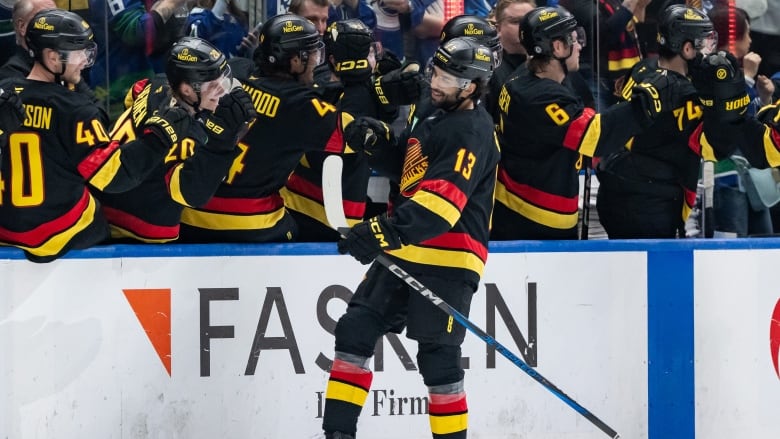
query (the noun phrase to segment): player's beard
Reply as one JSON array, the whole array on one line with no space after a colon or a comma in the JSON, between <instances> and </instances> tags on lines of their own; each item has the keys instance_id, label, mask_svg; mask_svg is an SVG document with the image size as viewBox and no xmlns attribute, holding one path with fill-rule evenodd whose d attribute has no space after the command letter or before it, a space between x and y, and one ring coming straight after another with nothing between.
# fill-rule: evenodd
<instances>
[{"instance_id":1,"label":"player's beard","mask_svg":"<svg viewBox=\"0 0 780 439\"><path fill-rule=\"evenodd\" d=\"M434 106L444 109L449 111L460 104L463 100L459 100L458 95L460 94L460 90L457 90L456 92L448 94L441 90L431 87L431 101Z\"/></svg>"}]
</instances>

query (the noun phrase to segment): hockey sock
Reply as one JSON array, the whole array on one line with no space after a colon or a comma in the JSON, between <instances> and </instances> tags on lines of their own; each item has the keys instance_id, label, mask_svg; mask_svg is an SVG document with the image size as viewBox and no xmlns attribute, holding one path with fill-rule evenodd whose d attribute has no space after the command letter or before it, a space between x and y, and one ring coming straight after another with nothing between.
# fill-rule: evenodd
<instances>
[{"instance_id":1,"label":"hockey sock","mask_svg":"<svg viewBox=\"0 0 780 439\"><path fill-rule=\"evenodd\" d=\"M468 419L468 411L465 391L463 389L463 380L457 383L446 385L429 387L429 417L432 434L434 439L466 439L467 435Z\"/></svg>"},{"instance_id":2,"label":"hockey sock","mask_svg":"<svg viewBox=\"0 0 780 439\"><path fill-rule=\"evenodd\" d=\"M366 368L368 359L363 357L337 352L331 370L325 394L326 400L323 418L323 430L328 433L336 431L355 435L357 421L368 394L373 376L372 372Z\"/></svg>"}]
</instances>

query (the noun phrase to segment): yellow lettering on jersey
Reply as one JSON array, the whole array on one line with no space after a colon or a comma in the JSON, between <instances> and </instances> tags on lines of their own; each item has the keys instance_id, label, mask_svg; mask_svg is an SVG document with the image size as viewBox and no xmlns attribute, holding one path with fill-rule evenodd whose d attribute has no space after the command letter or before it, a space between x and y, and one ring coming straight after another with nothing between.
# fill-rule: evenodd
<instances>
[{"instance_id":1,"label":"yellow lettering on jersey","mask_svg":"<svg viewBox=\"0 0 780 439\"><path fill-rule=\"evenodd\" d=\"M151 86L147 85L138 95L133 103L132 110L133 120L137 121L141 121L145 120L147 114L147 110L148 96L151 90Z\"/></svg>"},{"instance_id":2,"label":"yellow lettering on jersey","mask_svg":"<svg viewBox=\"0 0 780 439\"><path fill-rule=\"evenodd\" d=\"M41 129L50 129L52 109L48 107L33 105L24 105L25 117L23 124L26 127Z\"/></svg>"},{"instance_id":3,"label":"yellow lettering on jersey","mask_svg":"<svg viewBox=\"0 0 780 439\"><path fill-rule=\"evenodd\" d=\"M318 99L312 99L311 101L316 110L320 116L320 117L324 117L327 113L336 111L336 107L333 105L322 101Z\"/></svg>"},{"instance_id":4,"label":"yellow lettering on jersey","mask_svg":"<svg viewBox=\"0 0 780 439\"><path fill-rule=\"evenodd\" d=\"M510 96L508 91L506 87L502 86L499 96L498 100L498 104L500 111L506 114L508 113L508 109L510 101Z\"/></svg>"},{"instance_id":5,"label":"yellow lettering on jersey","mask_svg":"<svg viewBox=\"0 0 780 439\"><path fill-rule=\"evenodd\" d=\"M228 172L225 182L227 184L232 184L237 175L241 173L244 169L244 159L248 151L249 147L246 143L240 142L236 145L240 151L239 155L234 159Z\"/></svg>"},{"instance_id":6,"label":"yellow lettering on jersey","mask_svg":"<svg viewBox=\"0 0 780 439\"><path fill-rule=\"evenodd\" d=\"M274 118L276 116L278 108L280 104L280 99L275 96L254 88L248 85L244 84L243 87L245 91L249 94L251 98L258 115L263 115L270 118Z\"/></svg>"}]
</instances>

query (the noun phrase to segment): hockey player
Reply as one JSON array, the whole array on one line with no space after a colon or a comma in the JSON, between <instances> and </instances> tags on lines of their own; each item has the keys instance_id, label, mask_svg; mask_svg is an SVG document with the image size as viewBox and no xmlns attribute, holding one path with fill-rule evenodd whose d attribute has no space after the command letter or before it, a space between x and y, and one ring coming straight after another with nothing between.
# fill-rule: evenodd
<instances>
[{"instance_id":1,"label":"hockey player","mask_svg":"<svg viewBox=\"0 0 780 439\"><path fill-rule=\"evenodd\" d=\"M250 94L259 116L239 145L241 152L234 161L227 177L208 204L199 208L186 208L182 214L181 239L190 242L284 242L294 240L297 234L296 224L285 208L280 192L292 170L305 152L316 150L339 153L344 150L341 126L340 113L334 105L323 100L312 86L314 67L321 62L324 45L316 28L308 19L292 14L284 14L273 17L264 23L260 33L260 44L254 55L259 70L244 83L244 89Z\"/></svg>"},{"instance_id":2,"label":"hockey player","mask_svg":"<svg viewBox=\"0 0 780 439\"><path fill-rule=\"evenodd\" d=\"M61 256L72 248L87 248L108 238L108 226L87 186L106 192L116 192L130 189L142 181L190 125L185 111L177 108L164 109L146 121L141 138L120 147L118 142L110 141L105 129L106 115L83 94L69 90L61 84L77 82L82 70L94 62L95 50L92 31L84 20L74 13L57 9L49 9L36 14L27 30L27 44L36 60L28 78L2 81L0 87L16 89L25 108L25 117L21 127L11 133L2 162L2 175L4 187L0 201L0 242L23 249L28 259L37 262L48 262Z\"/></svg>"},{"instance_id":3,"label":"hockey player","mask_svg":"<svg viewBox=\"0 0 780 439\"><path fill-rule=\"evenodd\" d=\"M459 311L467 315L487 258L488 232L499 152L490 115L477 103L494 68L492 50L468 38L455 38L441 45L434 54L431 72L431 99L438 110L415 126L408 141L398 145L385 125L374 119L360 118L346 128L345 135L350 145L361 145L373 161L390 161L388 177L399 183L401 191L392 211L355 225L338 244L339 252L350 254L363 264L371 263L382 252ZM372 374L367 366L378 339L388 332L399 332L406 326L407 336L418 343L417 364L429 393L429 418L433 437L441 439L466 438L468 410L464 388L464 371L460 365L461 349L466 330L379 263L373 263L335 329L335 354L327 387L323 423L326 439L355 438L357 421L371 384Z\"/></svg>"},{"instance_id":4,"label":"hockey player","mask_svg":"<svg viewBox=\"0 0 780 439\"><path fill-rule=\"evenodd\" d=\"M177 106L185 109L191 119L191 130L175 143L146 179L134 189L120 194L99 194L103 211L110 224L113 238L125 238L152 243L168 242L178 238L181 213L184 206L201 206L211 198L240 151L236 145L241 130L256 117L256 113L250 98L237 81L235 89L225 56L209 42L195 37L184 37L174 44L168 58L165 75L139 81L128 93L133 103L118 120L112 131L112 137L123 143L135 139L142 134L142 127L151 114L149 109Z\"/></svg>"},{"instance_id":5,"label":"hockey player","mask_svg":"<svg viewBox=\"0 0 780 439\"><path fill-rule=\"evenodd\" d=\"M334 22L328 28L325 39L327 62L343 89L337 106L345 117L367 116L387 121L393 119L395 115L388 106L382 105L377 98L371 80L376 61L376 44L369 28L359 19ZM328 153L321 151L308 151L290 176L282 193L286 205L299 227L298 241L318 242L327 241L336 242L340 235L329 226L324 212L321 183L322 179L322 164ZM363 220L366 209L367 191L370 170L364 154L350 154L343 157L344 165L342 180L344 211L352 226Z\"/></svg>"},{"instance_id":6,"label":"hockey player","mask_svg":"<svg viewBox=\"0 0 780 439\"><path fill-rule=\"evenodd\" d=\"M607 158L599 164L598 173L600 183L597 205L600 220L610 238L667 238L684 237L684 224L695 202L701 156L708 144L702 144L697 129L701 124L702 111L693 86L688 78L690 66L697 64L703 55L709 55L717 46L717 36L708 17L700 10L680 5L671 5L659 16L659 57L643 60L634 66L623 90L623 98L628 98L633 85L661 72L675 84L677 100L672 111L661 116L645 130L635 136L628 147Z\"/></svg>"},{"instance_id":7,"label":"hockey player","mask_svg":"<svg viewBox=\"0 0 780 439\"><path fill-rule=\"evenodd\" d=\"M521 39L530 57L527 68L521 71L504 85L498 98L500 117L497 130L502 152L499 170L491 239L500 240L533 239L577 239L579 185L578 174L583 158L604 155L622 147L630 137L638 133L660 114L669 109L670 91L665 76L657 75L634 89L634 97L631 102L619 104L601 113L585 107L569 88L562 84L569 69L578 69L578 56L581 47L576 38L577 21L563 8L539 7L526 14L521 24Z\"/></svg>"}]
</instances>

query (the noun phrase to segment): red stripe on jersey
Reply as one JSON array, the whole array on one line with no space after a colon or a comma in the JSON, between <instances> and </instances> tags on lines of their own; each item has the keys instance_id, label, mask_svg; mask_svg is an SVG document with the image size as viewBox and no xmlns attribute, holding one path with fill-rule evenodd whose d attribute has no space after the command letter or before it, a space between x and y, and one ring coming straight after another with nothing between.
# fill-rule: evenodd
<instances>
[{"instance_id":1,"label":"red stripe on jersey","mask_svg":"<svg viewBox=\"0 0 780 439\"><path fill-rule=\"evenodd\" d=\"M239 214L260 214L272 212L282 207L284 203L280 195L276 194L261 198L228 198L213 196L208 203L199 210Z\"/></svg>"},{"instance_id":2,"label":"red stripe on jersey","mask_svg":"<svg viewBox=\"0 0 780 439\"><path fill-rule=\"evenodd\" d=\"M285 186L290 190L317 202L323 205L322 187L296 174L291 174ZM342 202L345 215L349 218L362 218L365 212L366 202L359 202L343 199Z\"/></svg>"},{"instance_id":3,"label":"red stripe on jersey","mask_svg":"<svg viewBox=\"0 0 780 439\"><path fill-rule=\"evenodd\" d=\"M446 395L430 394L429 413L431 415L447 415L460 413L464 413L468 411L467 400L464 392L457 395ZM454 401L450 401L454 397L460 397Z\"/></svg>"},{"instance_id":4,"label":"red stripe on jersey","mask_svg":"<svg viewBox=\"0 0 780 439\"><path fill-rule=\"evenodd\" d=\"M138 97L138 96L144 89L149 83L151 81L148 79L142 79L133 84L132 89L132 96L134 100Z\"/></svg>"},{"instance_id":5,"label":"red stripe on jersey","mask_svg":"<svg viewBox=\"0 0 780 439\"><path fill-rule=\"evenodd\" d=\"M614 8L605 0L599 0L599 2L606 10L609 14L610 15L614 14Z\"/></svg>"},{"instance_id":6,"label":"red stripe on jersey","mask_svg":"<svg viewBox=\"0 0 780 439\"><path fill-rule=\"evenodd\" d=\"M640 54L639 50L634 46L613 50L608 51L608 59L611 61L616 61L626 59L637 58Z\"/></svg>"},{"instance_id":7,"label":"red stripe on jersey","mask_svg":"<svg viewBox=\"0 0 780 439\"><path fill-rule=\"evenodd\" d=\"M690 134L688 141L688 146L696 155L701 156L701 143L700 141L703 129L703 123L699 123L695 130Z\"/></svg>"},{"instance_id":8,"label":"red stripe on jersey","mask_svg":"<svg viewBox=\"0 0 780 439\"><path fill-rule=\"evenodd\" d=\"M431 180L425 180L421 182L418 189L420 189L437 194L456 206L461 212L468 200L468 199L464 192L459 189L454 183L440 179L435 179Z\"/></svg>"},{"instance_id":9,"label":"red stripe on jersey","mask_svg":"<svg viewBox=\"0 0 780 439\"><path fill-rule=\"evenodd\" d=\"M0 226L0 239L6 242L13 243L18 243L28 247L37 247L41 245L53 236L62 232L68 229L78 222L85 210L89 204L90 196L89 191L85 188L81 198L69 211L57 218L42 224L28 231L22 232L17 232L5 229Z\"/></svg>"},{"instance_id":10,"label":"red stripe on jersey","mask_svg":"<svg viewBox=\"0 0 780 439\"><path fill-rule=\"evenodd\" d=\"M515 181L511 178L503 167L500 167L498 178L510 192L526 201L543 208L563 213L572 213L577 211L578 207L578 195L569 198L549 193Z\"/></svg>"},{"instance_id":11,"label":"red stripe on jersey","mask_svg":"<svg viewBox=\"0 0 780 439\"><path fill-rule=\"evenodd\" d=\"M78 170L84 179L89 180L96 172L119 147L120 145L118 141L113 141L104 147L95 148L86 158L79 163Z\"/></svg>"},{"instance_id":12,"label":"red stripe on jersey","mask_svg":"<svg viewBox=\"0 0 780 439\"><path fill-rule=\"evenodd\" d=\"M483 243L476 240L466 233L447 232L436 237L420 242L418 246L442 248L446 249L465 250L477 255L484 263L487 259L488 255L488 250Z\"/></svg>"},{"instance_id":13,"label":"red stripe on jersey","mask_svg":"<svg viewBox=\"0 0 780 439\"><path fill-rule=\"evenodd\" d=\"M690 207L692 207L695 205L696 197L696 192L688 189L683 187L685 199L686 204Z\"/></svg>"},{"instance_id":14,"label":"red stripe on jersey","mask_svg":"<svg viewBox=\"0 0 780 439\"><path fill-rule=\"evenodd\" d=\"M344 152L345 146L345 142L343 138L343 132L341 120L340 121L341 117L338 117L337 126L334 130L327 142L325 148L326 152L340 153Z\"/></svg>"},{"instance_id":15,"label":"red stripe on jersey","mask_svg":"<svg viewBox=\"0 0 780 439\"><path fill-rule=\"evenodd\" d=\"M149 223L133 215L115 208L108 207L104 205L102 208L103 213L110 223L118 226L129 231L142 238L159 239L175 239L178 237L180 228L179 224L172 226L162 226Z\"/></svg>"},{"instance_id":16,"label":"red stripe on jersey","mask_svg":"<svg viewBox=\"0 0 780 439\"><path fill-rule=\"evenodd\" d=\"M590 123L596 113L594 109L585 107L581 115L570 123L563 142L563 146L575 151L578 149Z\"/></svg>"},{"instance_id":17,"label":"red stripe on jersey","mask_svg":"<svg viewBox=\"0 0 780 439\"><path fill-rule=\"evenodd\" d=\"M775 149L780 150L780 131L779 131L774 126L770 128L770 133L771 139L775 147Z\"/></svg>"}]
</instances>

